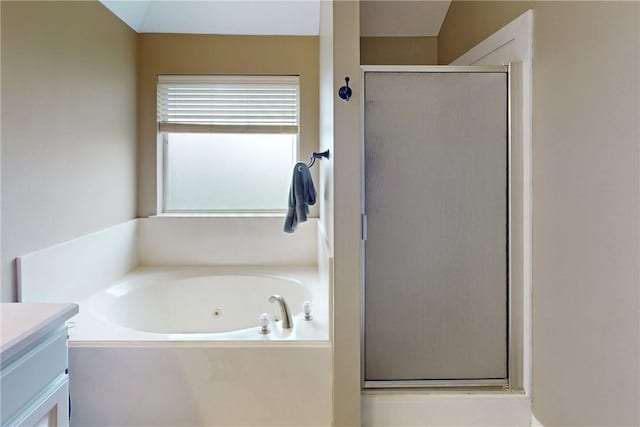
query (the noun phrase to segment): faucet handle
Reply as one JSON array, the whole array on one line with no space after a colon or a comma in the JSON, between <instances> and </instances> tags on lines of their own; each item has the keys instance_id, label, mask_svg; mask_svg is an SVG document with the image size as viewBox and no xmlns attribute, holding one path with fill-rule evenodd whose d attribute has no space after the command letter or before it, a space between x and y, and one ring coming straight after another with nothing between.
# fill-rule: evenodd
<instances>
[{"instance_id":1,"label":"faucet handle","mask_svg":"<svg viewBox=\"0 0 640 427\"><path fill-rule=\"evenodd\" d=\"M259 328L259 333L264 335L269 334L271 330L270 327L270 317L268 313L262 313L259 318L258 322L260 329Z\"/></svg>"},{"instance_id":2,"label":"faucet handle","mask_svg":"<svg viewBox=\"0 0 640 427\"><path fill-rule=\"evenodd\" d=\"M309 321L313 319L313 316L311 315L312 307L312 302L310 301L305 301L303 304L304 319L305 321Z\"/></svg>"}]
</instances>

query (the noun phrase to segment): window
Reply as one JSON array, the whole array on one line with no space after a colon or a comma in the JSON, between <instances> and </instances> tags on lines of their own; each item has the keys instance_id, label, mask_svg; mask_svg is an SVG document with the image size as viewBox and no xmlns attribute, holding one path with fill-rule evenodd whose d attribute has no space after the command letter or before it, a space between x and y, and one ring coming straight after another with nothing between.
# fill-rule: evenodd
<instances>
[{"instance_id":1,"label":"window","mask_svg":"<svg viewBox=\"0 0 640 427\"><path fill-rule=\"evenodd\" d=\"M162 137L163 147L162 212L167 213L278 213L285 212L292 168L298 156L299 100L299 78L294 76L158 76L158 129Z\"/></svg>"}]
</instances>

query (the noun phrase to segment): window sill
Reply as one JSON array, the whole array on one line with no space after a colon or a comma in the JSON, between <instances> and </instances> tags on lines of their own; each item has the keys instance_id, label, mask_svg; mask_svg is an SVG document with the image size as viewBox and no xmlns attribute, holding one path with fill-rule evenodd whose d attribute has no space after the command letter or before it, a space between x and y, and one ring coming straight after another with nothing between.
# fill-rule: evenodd
<instances>
[{"instance_id":1,"label":"window sill","mask_svg":"<svg viewBox=\"0 0 640 427\"><path fill-rule=\"evenodd\" d=\"M164 213L148 216L151 218L284 218L287 214L283 212L279 213L265 213L253 212L241 213L237 212L233 213L189 213L186 212L182 213Z\"/></svg>"}]
</instances>

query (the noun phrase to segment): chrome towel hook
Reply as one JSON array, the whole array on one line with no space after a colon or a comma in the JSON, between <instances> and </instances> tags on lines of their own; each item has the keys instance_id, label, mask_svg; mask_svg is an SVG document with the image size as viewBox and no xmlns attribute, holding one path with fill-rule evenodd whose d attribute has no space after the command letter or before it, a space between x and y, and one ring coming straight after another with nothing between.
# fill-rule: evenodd
<instances>
[{"instance_id":1,"label":"chrome towel hook","mask_svg":"<svg viewBox=\"0 0 640 427\"><path fill-rule=\"evenodd\" d=\"M352 90L349 86L350 77L349 79L348 75L346 78L345 76L345 81L346 85L341 87L339 90L338 94L340 98L346 101L350 101L349 100L352 95Z\"/></svg>"}]
</instances>

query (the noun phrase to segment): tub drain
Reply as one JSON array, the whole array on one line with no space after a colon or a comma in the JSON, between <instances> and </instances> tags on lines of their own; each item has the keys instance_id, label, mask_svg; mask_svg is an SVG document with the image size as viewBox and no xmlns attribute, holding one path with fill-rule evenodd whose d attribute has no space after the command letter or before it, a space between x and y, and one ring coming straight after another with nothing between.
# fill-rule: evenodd
<instances>
[{"instance_id":1,"label":"tub drain","mask_svg":"<svg viewBox=\"0 0 640 427\"><path fill-rule=\"evenodd\" d=\"M217 318L221 316L222 314L222 309L220 308L215 308L212 312L212 317Z\"/></svg>"}]
</instances>

